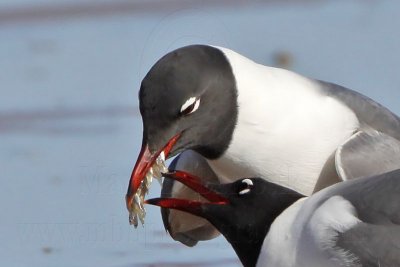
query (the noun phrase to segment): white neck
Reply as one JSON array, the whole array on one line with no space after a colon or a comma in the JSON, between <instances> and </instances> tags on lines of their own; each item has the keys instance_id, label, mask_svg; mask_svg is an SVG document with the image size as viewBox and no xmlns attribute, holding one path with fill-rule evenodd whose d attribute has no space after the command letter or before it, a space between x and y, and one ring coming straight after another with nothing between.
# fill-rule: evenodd
<instances>
[{"instance_id":1,"label":"white neck","mask_svg":"<svg viewBox=\"0 0 400 267\"><path fill-rule=\"evenodd\" d=\"M296 223L294 222L297 217L299 212L303 206L306 198L301 198L290 206L277 217L272 224L267 235L264 240L257 263L257 267L273 266L276 267L292 267L296 266L296 248L299 238L299 234L301 231L296 229ZM285 256L281 255L285 252Z\"/></svg>"},{"instance_id":2,"label":"white neck","mask_svg":"<svg viewBox=\"0 0 400 267\"><path fill-rule=\"evenodd\" d=\"M238 118L232 141L228 149L220 159L211 161L210 165L217 174L222 182L229 182L243 177L258 176L307 195L313 191L319 175L326 161L339 145L352 135L353 131L358 127L358 120L352 111L341 103L334 99L324 95L315 81L286 70L264 66L256 63L228 49L220 48L224 53L232 66L238 92Z\"/></svg>"}]
</instances>

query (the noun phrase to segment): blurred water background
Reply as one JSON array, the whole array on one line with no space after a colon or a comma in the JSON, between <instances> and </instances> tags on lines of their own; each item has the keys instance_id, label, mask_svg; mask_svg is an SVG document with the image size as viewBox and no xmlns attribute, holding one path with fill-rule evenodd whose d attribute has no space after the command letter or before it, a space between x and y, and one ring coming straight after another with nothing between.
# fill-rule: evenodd
<instances>
[{"instance_id":1,"label":"blurred water background","mask_svg":"<svg viewBox=\"0 0 400 267\"><path fill-rule=\"evenodd\" d=\"M134 228L129 225L124 199L129 178L140 147L142 126L138 110L137 94L141 79L158 58L174 48L195 43L215 44L233 49L260 63L288 68L308 76L341 84L367 95L400 114L400 33L400 2L396 0L376 0L222 1L183 1L57 0L0 0L0 188L0 266L117 266L240 266L232 249L223 238L201 243L193 248L188 248L172 240L164 231L158 209L149 206L145 227ZM155 182L150 195L157 196L161 188Z\"/></svg>"}]
</instances>

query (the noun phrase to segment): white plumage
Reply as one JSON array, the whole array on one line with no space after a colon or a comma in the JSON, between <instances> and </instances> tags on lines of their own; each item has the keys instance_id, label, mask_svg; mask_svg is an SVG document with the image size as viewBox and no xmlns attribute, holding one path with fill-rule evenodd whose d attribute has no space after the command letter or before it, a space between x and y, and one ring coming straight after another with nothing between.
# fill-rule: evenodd
<instances>
[{"instance_id":1,"label":"white plumage","mask_svg":"<svg viewBox=\"0 0 400 267\"><path fill-rule=\"evenodd\" d=\"M238 91L238 119L231 144L223 157L217 160L210 160L209 164L218 176L221 182L229 182L243 177L260 176L268 180L308 195L312 193L316 184L324 164L337 148L350 137L359 126L359 122L354 112L342 103L333 98L321 94L317 83L312 80L286 70L264 66L256 63L230 50L223 48L219 48L225 53L233 69Z\"/></svg>"},{"instance_id":2,"label":"white plumage","mask_svg":"<svg viewBox=\"0 0 400 267\"><path fill-rule=\"evenodd\" d=\"M361 222L358 218L354 206L348 201L340 196L333 196L320 203L320 199L326 195L323 194L311 196L309 200L304 198L299 200L287 209L277 218L271 226L270 230L264 241L258 261L257 266L262 267L270 266L279 267L338 267L340 266L359 267L358 259L351 253L337 247L336 244L338 234L347 231Z\"/></svg>"}]
</instances>

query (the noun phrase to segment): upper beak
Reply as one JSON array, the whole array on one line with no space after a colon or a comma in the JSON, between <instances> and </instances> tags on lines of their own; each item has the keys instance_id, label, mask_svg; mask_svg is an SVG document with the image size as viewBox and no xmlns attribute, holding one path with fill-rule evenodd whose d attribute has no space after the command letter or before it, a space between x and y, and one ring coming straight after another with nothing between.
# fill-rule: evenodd
<instances>
[{"instance_id":1,"label":"upper beak","mask_svg":"<svg viewBox=\"0 0 400 267\"><path fill-rule=\"evenodd\" d=\"M203 217L202 208L206 205L225 205L229 203L228 199L220 193L216 191L214 186L205 183L197 177L188 173L181 171L172 171L174 172L164 173L163 176L176 180L182 183L201 195L202 196L209 201L209 203L205 203L198 201L181 199L171 198L157 198L146 200L144 203L159 206L165 208L170 208L188 212L192 214L197 215Z\"/></svg>"},{"instance_id":2,"label":"upper beak","mask_svg":"<svg viewBox=\"0 0 400 267\"><path fill-rule=\"evenodd\" d=\"M129 211L131 206L132 207L134 196L145 176L155 162L158 156L162 153L165 158L167 158L171 150L178 140L181 134L177 134L171 138L163 148L159 150L154 153L151 153L147 143L143 142L142 147L135 165L133 170L131 176L126 196L126 202L127 208Z\"/></svg>"}]
</instances>

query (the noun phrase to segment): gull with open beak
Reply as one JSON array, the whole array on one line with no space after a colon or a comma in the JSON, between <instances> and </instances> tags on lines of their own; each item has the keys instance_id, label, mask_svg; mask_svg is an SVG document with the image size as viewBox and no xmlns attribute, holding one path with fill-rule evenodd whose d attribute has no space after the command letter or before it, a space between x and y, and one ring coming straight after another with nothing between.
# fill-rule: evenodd
<instances>
[{"instance_id":1,"label":"gull with open beak","mask_svg":"<svg viewBox=\"0 0 400 267\"><path fill-rule=\"evenodd\" d=\"M308 195L334 183L349 179L383 173L400 167L400 119L383 106L356 92L337 85L308 78L286 70L260 65L229 49L204 45L192 45L175 50L162 57L150 70L142 81L139 96L143 128L142 148L132 173L125 202L131 215L131 223L135 225L144 218L143 200L152 178L161 176L160 172L164 170L163 161L181 153L176 163L182 169L202 177L203 172L211 172L215 182L228 183L244 177L263 177L269 181L303 194ZM182 220L183 213L163 211L163 220L172 237L188 245L193 245L199 240L206 240L216 236L215 230L207 221L196 218ZM175 197L185 195L194 199L199 195L172 181L163 184L163 193Z\"/></svg>"},{"instance_id":2,"label":"gull with open beak","mask_svg":"<svg viewBox=\"0 0 400 267\"><path fill-rule=\"evenodd\" d=\"M400 169L376 176L360 178L332 185L307 198L294 191L260 178L245 178L229 184L215 184L205 183L197 177L181 171L168 172L165 176L184 184L202 196L208 201L168 198L148 199L145 203L171 209L177 209L206 219L218 229L232 246L245 267L323 267L400 266Z\"/></svg>"}]
</instances>

